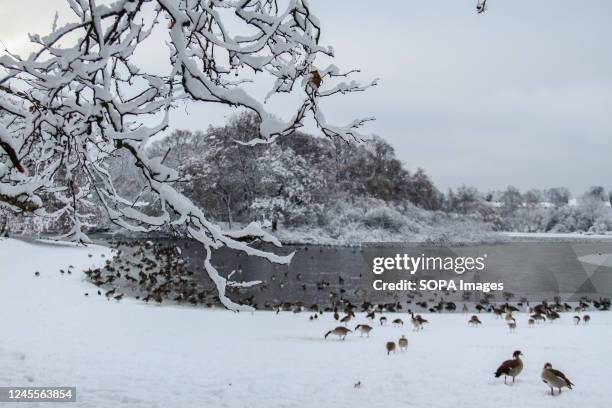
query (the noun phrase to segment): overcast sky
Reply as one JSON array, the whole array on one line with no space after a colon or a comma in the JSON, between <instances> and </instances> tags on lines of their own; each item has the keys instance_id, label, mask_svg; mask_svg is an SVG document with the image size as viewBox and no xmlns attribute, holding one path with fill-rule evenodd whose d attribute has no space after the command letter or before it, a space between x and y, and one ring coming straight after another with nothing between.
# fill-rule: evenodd
<instances>
[{"instance_id":1,"label":"overcast sky","mask_svg":"<svg viewBox=\"0 0 612 408\"><path fill-rule=\"evenodd\" d=\"M336 51L336 64L344 68L361 68L363 79L380 77L380 86L365 93L333 100L327 116L343 123L355 117L374 115L377 119L368 129L389 141L409 170L424 167L441 190L467 183L483 190L502 189L511 184L523 189L565 185L578 194L596 183L612 189L612 0L580 2L565 0L489 0L489 11L483 15L475 15L475 0L418 1L414 0L311 0L314 11L322 19L324 43L333 45ZM0 0L0 39L12 50L25 53L28 32L47 33L56 8L65 9L64 0ZM227 116L215 110L187 114L184 110L174 114L173 127L197 129L224 122Z\"/></svg>"}]
</instances>

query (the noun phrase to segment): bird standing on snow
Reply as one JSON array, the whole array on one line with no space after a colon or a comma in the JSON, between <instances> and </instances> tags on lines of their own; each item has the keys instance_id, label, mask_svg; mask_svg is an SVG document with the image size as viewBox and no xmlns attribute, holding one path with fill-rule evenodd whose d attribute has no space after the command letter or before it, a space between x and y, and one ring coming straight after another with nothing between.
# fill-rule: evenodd
<instances>
[{"instance_id":1,"label":"bird standing on snow","mask_svg":"<svg viewBox=\"0 0 612 408\"><path fill-rule=\"evenodd\" d=\"M495 377L498 378L502 375L504 375L504 384L508 375L512 377L512 383L516 382L515 381L515 377L519 375L523 368L523 363L520 357L523 353L517 349L513 354L513 359L504 361L498 368L495 373Z\"/></svg>"},{"instance_id":2,"label":"bird standing on snow","mask_svg":"<svg viewBox=\"0 0 612 408\"><path fill-rule=\"evenodd\" d=\"M342 326L338 326L333 330L327 332L324 337L326 339L329 334L333 334L338 336L340 341L341 340L345 340L347 334L352 332L351 330L347 328Z\"/></svg>"},{"instance_id":3,"label":"bird standing on snow","mask_svg":"<svg viewBox=\"0 0 612 408\"><path fill-rule=\"evenodd\" d=\"M392 342L387 342L386 345L387 355L388 355L392 352L395 354L396 345L395 342L394 342L390 341Z\"/></svg>"},{"instance_id":4,"label":"bird standing on snow","mask_svg":"<svg viewBox=\"0 0 612 408\"><path fill-rule=\"evenodd\" d=\"M421 315L417 315L415 316L411 311L411 320L415 331L419 330L423 330L423 324L428 323L428 320L424 319Z\"/></svg>"},{"instance_id":5,"label":"bird standing on snow","mask_svg":"<svg viewBox=\"0 0 612 408\"><path fill-rule=\"evenodd\" d=\"M546 363L542 371L541 375L542 381L550 387L551 391L551 395L555 396L554 395L554 388L559 388L559 394L561 393L561 389L564 387L571 389L574 384L560 371L552 368L552 366L550 363Z\"/></svg>"},{"instance_id":6,"label":"bird standing on snow","mask_svg":"<svg viewBox=\"0 0 612 408\"><path fill-rule=\"evenodd\" d=\"M363 334L366 334L368 338L369 337L369 333L374 329L370 326L365 324L361 324L356 326L355 331L359 331L360 332L360 336L363 336Z\"/></svg>"},{"instance_id":7,"label":"bird standing on snow","mask_svg":"<svg viewBox=\"0 0 612 408\"><path fill-rule=\"evenodd\" d=\"M407 350L408 344L408 340L403 334L399 340L398 339L398 344L400 348L400 350Z\"/></svg>"},{"instance_id":8,"label":"bird standing on snow","mask_svg":"<svg viewBox=\"0 0 612 408\"><path fill-rule=\"evenodd\" d=\"M478 317L475 315L473 315L468 322L468 324L474 327L476 327L481 324L482 324Z\"/></svg>"}]
</instances>

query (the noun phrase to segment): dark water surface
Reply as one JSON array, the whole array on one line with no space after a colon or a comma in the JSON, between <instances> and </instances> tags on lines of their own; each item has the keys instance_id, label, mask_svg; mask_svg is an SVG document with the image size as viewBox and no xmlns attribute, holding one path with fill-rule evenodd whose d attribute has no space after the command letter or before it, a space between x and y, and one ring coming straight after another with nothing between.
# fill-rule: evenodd
<instances>
[{"instance_id":1,"label":"dark water surface","mask_svg":"<svg viewBox=\"0 0 612 408\"><path fill-rule=\"evenodd\" d=\"M517 301L523 297L532 300L552 299L556 296L568 301L575 301L583 297L612 297L612 240L583 239L578 241L556 240L525 241L515 240L506 243L449 247L438 247L410 244L372 244L359 247L337 247L310 245L288 245L281 248L261 246L278 254L296 253L290 265L280 265L225 248L214 252L213 263L224 277L236 270L231 278L238 281L262 280L263 284L247 289L230 289L229 294L235 300L251 299L260 306L285 302L326 305L341 298L357 303L364 301L379 303L409 300L431 300L443 298L447 300L478 300L485 294L477 291L467 295L464 291L375 291L371 285L378 279L388 282L395 282L405 279L454 281L459 289L459 282L503 283L503 291L491 292L498 301L504 300L504 293L514 295L511 299ZM378 275L372 274L372 260L376 257L390 257L405 253L412 256L455 257L485 257L485 268L481 271L466 272L460 275L451 271L420 271L412 275L404 271L391 271ZM194 271L194 279L207 288L213 288L212 283L203 269L204 252L199 244L191 240L165 238L152 240L156 245L175 246L179 248L189 270Z\"/></svg>"}]
</instances>

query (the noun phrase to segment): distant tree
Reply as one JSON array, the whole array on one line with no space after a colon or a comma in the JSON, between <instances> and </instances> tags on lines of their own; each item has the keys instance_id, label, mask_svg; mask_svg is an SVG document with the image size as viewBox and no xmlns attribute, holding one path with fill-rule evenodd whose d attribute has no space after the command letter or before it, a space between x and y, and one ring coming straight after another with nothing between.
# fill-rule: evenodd
<instances>
[{"instance_id":1,"label":"distant tree","mask_svg":"<svg viewBox=\"0 0 612 408\"><path fill-rule=\"evenodd\" d=\"M568 204L570 199L571 195L568 189L564 187L557 187L548 189L545 193L546 199L556 207L560 207Z\"/></svg>"},{"instance_id":2,"label":"distant tree","mask_svg":"<svg viewBox=\"0 0 612 408\"><path fill-rule=\"evenodd\" d=\"M473 187L463 185L457 189L457 190L449 204L451 211L463 214L467 214L472 213L478 210L481 201L479 193L477 189Z\"/></svg>"},{"instance_id":3,"label":"distant tree","mask_svg":"<svg viewBox=\"0 0 612 408\"><path fill-rule=\"evenodd\" d=\"M416 172L410 177L411 187L411 202L422 208L430 210L438 210L442 208L444 200L443 194L436 188L429 177L422 168L418 168Z\"/></svg>"},{"instance_id":4,"label":"distant tree","mask_svg":"<svg viewBox=\"0 0 612 408\"><path fill-rule=\"evenodd\" d=\"M502 194L500 198L502 203L502 210L507 214L513 214L517 209L521 207L522 203L522 197L519 190L512 186L508 186L506 190Z\"/></svg>"},{"instance_id":5,"label":"distant tree","mask_svg":"<svg viewBox=\"0 0 612 408\"><path fill-rule=\"evenodd\" d=\"M526 205L531 206L535 206L541 203L544 199L544 195L542 191L537 189L531 189L524 193L522 198Z\"/></svg>"},{"instance_id":6,"label":"distant tree","mask_svg":"<svg viewBox=\"0 0 612 408\"><path fill-rule=\"evenodd\" d=\"M579 228L584 231L592 230L593 227L604 219L609 221L605 206L605 201L601 199L600 194L592 194L592 190L588 192L580 199L578 207L580 223ZM592 231L596 233L601 231Z\"/></svg>"},{"instance_id":7,"label":"distant tree","mask_svg":"<svg viewBox=\"0 0 612 408\"><path fill-rule=\"evenodd\" d=\"M312 168L303 157L297 156L292 149L283 149L276 143L268 147L257 160L258 168L257 176L260 181L260 192L253 202L252 207L259 215L271 223L272 230L276 231L280 220L290 225L297 225L311 222L321 212L319 206L324 187L324 178L316 168Z\"/></svg>"},{"instance_id":8,"label":"distant tree","mask_svg":"<svg viewBox=\"0 0 612 408\"><path fill-rule=\"evenodd\" d=\"M603 186L592 186L587 192L587 194L597 200L604 201L606 201L606 197L605 190Z\"/></svg>"}]
</instances>

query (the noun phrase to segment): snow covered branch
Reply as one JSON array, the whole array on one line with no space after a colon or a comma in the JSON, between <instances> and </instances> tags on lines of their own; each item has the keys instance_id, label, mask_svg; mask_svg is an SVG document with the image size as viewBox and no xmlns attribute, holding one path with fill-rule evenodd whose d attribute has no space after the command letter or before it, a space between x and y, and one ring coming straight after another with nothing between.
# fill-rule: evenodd
<instances>
[{"instance_id":1,"label":"snow covered branch","mask_svg":"<svg viewBox=\"0 0 612 408\"><path fill-rule=\"evenodd\" d=\"M344 126L329 123L320 108L319 99L365 90L377 82L361 85L354 81L338 82L357 71L342 72L334 65L321 69L315 65L318 56L333 57L333 49L319 44L321 27L307 0L119 0L107 5L97 5L95 0L67 0L75 20L60 26L56 19L52 32L45 36L34 34L29 37L39 48L26 59L8 52L0 57L0 66L7 72L0 80L0 203L15 211L36 211L52 217L68 216L73 224L68 236L83 243L89 241L82 229L88 224L86 211L94 197L100 202L112 222L129 230L145 232L169 227L200 242L206 250L205 270L217 286L221 300L226 307L236 310L247 308L234 303L225 296L225 287L250 284L229 281L218 273L211 262L212 251L224 246L279 263L288 263L292 258L253 248L240 239L247 236L280 245L278 241L255 223L240 231L224 231L208 220L202 210L172 185L182 179L177 171L163 164L163 157L151 157L148 147L152 137L163 134L168 128L172 110L186 102L221 104L254 112L260 119L260 135L246 144L268 143L294 132L310 114L325 136L350 140L362 140L361 126L372 118L358 119ZM140 170L157 205L154 211L141 208L118 194L107 164L122 149L129 152L135 166ZM165 74L148 72L137 64L136 51L147 46L154 29L166 33L169 64ZM301 102L291 120L283 121L266 109L266 100L285 93L297 94ZM241 85L272 76L274 85L264 100L260 100Z\"/></svg>"}]
</instances>

